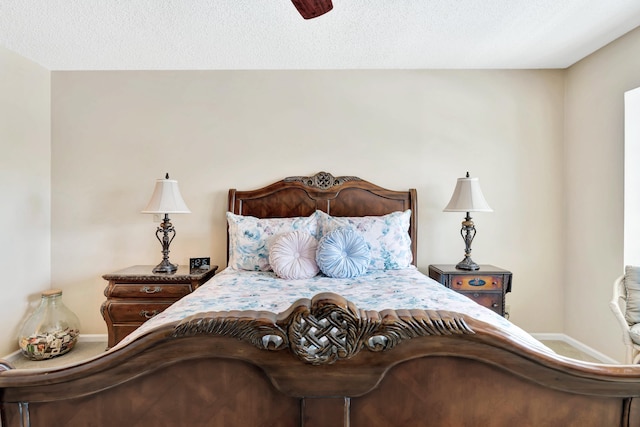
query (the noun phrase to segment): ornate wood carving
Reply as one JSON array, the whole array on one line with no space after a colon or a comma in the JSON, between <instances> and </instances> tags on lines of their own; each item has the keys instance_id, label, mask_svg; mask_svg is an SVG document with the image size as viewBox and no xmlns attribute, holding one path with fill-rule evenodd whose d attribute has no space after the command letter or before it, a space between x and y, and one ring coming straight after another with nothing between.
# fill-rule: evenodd
<instances>
[{"instance_id":1,"label":"ornate wood carving","mask_svg":"<svg viewBox=\"0 0 640 427\"><path fill-rule=\"evenodd\" d=\"M15 369L13 365L9 362L3 359L0 359L0 372L5 371L12 370L10 369Z\"/></svg>"},{"instance_id":2,"label":"ornate wood carving","mask_svg":"<svg viewBox=\"0 0 640 427\"><path fill-rule=\"evenodd\" d=\"M361 178L354 176L347 176L335 177L331 174L326 172L320 172L315 175L310 177L300 176L295 176L284 178L283 182L300 182L309 187L326 190L334 186L338 186L350 181L362 181Z\"/></svg>"},{"instance_id":3,"label":"ornate wood carving","mask_svg":"<svg viewBox=\"0 0 640 427\"><path fill-rule=\"evenodd\" d=\"M331 293L321 293L310 299L302 299L293 304L290 309L279 315L261 312L212 312L191 316L176 326L173 335L177 337L199 335L219 335L235 337L249 342L263 350L282 350L287 348L302 361L315 365L332 364L341 359L349 359L364 349L371 351L384 351L392 348L401 342L415 337L435 335L470 334L475 333L466 323L462 315L446 311L404 310L365 311L359 309L352 303L339 295Z\"/></svg>"}]
</instances>

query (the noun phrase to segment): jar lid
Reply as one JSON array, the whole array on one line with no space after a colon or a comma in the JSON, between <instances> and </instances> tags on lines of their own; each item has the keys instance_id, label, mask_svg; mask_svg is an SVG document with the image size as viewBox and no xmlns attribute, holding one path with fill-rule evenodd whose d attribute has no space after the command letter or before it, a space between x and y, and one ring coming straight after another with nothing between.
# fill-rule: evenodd
<instances>
[{"instance_id":1,"label":"jar lid","mask_svg":"<svg viewBox=\"0 0 640 427\"><path fill-rule=\"evenodd\" d=\"M62 295L62 290L60 289L51 289L49 290L43 291L41 294L41 296L45 297L49 297Z\"/></svg>"}]
</instances>

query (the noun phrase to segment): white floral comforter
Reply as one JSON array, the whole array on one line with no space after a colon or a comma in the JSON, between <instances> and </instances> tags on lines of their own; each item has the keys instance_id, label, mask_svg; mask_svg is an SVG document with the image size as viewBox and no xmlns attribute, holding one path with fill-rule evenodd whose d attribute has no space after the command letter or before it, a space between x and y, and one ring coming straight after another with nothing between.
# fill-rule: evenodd
<instances>
[{"instance_id":1,"label":"white floral comforter","mask_svg":"<svg viewBox=\"0 0 640 427\"><path fill-rule=\"evenodd\" d=\"M118 348L161 325L182 319L199 312L241 310L257 310L278 313L284 311L300 298L310 298L321 292L334 292L353 302L360 309L380 311L386 309L442 309L461 313L509 331L527 344L546 351L552 351L523 330L491 310L477 304L468 298L441 285L412 266L408 269L380 271L371 271L364 275L351 279L335 279L320 275L304 280L287 280L279 278L272 272L249 271L226 268L194 292L184 297L166 310L148 321L113 348Z\"/></svg>"}]
</instances>

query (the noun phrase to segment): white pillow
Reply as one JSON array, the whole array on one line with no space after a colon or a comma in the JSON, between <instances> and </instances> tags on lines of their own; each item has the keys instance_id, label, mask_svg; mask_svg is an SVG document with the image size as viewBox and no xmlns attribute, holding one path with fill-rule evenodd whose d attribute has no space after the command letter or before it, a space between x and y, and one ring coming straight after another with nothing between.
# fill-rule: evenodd
<instances>
[{"instance_id":1,"label":"white pillow","mask_svg":"<svg viewBox=\"0 0 640 427\"><path fill-rule=\"evenodd\" d=\"M299 230L307 232L313 236L317 236L317 217L315 213L308 217L274 218L258 218L251 216L244 216L227 212L229 247L229 257L228 266L237 270L270 271L271 267L269 263L269 245L275 236L293 231Z\"/></svg>"},{"instance_id":2,"label":"white pillow","mask_svg":"<svg viewBox=\"0 0 640 427\"><path fill-rule=\"evenodd\" d=\"M339 217L331 216L321 211L317 211L319 232L319 239L339 227L352 226L363 236L369 247L371 255L368 270L390 270L410 268L413 258L411 247L411 239L408 233L411 215L411 210L404 210L380 216L346 217Z\"/></svg>"},{"instance_id":3,"label":"white pillow","mask_svg":"<svg viewBox=\"0 0 640 427\"><path fill-rule=\"evenodd\" d=\"M284 279L307 279L313 277L318 274L319 270L315 257L318 243L315 237L304 231L300 230L278 235L269 246L269 262L276 275Z\"/></svg>"}]
</instances>

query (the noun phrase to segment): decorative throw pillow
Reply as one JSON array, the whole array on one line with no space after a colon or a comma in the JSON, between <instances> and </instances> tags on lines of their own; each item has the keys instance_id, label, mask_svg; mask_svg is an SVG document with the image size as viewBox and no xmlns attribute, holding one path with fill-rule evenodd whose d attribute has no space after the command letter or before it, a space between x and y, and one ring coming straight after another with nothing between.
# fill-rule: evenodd
<instances>
[{"instance_id":1,"label":"decorative throw pillow","mask_svg":"<svg viewBox=\"0 0 640 427\"><path fill-rule=\"evenodd\" d=\"M361 233L368 245L371 255L368 270L391 270L409 268L413 259L411 248L411 240L408 232L410 224L411 210L407 210L403 212L399 211L381 216L347 217L339 217L331 216L321 211L317 211L319 232L320 238L338 227L351 226Z\"/></svg>"},{"instance_id":2,"label":"decorative throw pillow","mask_svg":"<svg viewBox=\"0 0 640 427\"><path fill-rule=\"evenodd\" d=\"M625 272L624 283L627 297L626 302L625 318L630 325L640 323L640 267L632 266L625 266Z\"/></svg>"},{"instance_id":3,"label":"decorative throw pillow","mask_svg":"<svg viewBox=\"0 0 640 427\"><path fill-rule=\"evenodd\" d=\"M313 277L318 274L319 270L315 259L317 247L317 239L310 234L300 230L278 235L269 246L269 262L276 275L284 279L307 279Z\"/></svg>"},{"instance_id":4,"label":"decorative throw pillow","mask_svg":"<svg viewBox=\"0 0 640 427\"><path fill-rule=\"evenodd\" d=\"M323 236L319 242L316 257L317 265L324 274L330 277L337 278L353 278L363 274L367 271L370 259L370 251L368 246L362 235L354 229L350 227L340 227Z\"/></svg>"},{"instance_id":5,"label":"decorative throw pillow","mask_svg":"<svg viewBox=\"0 0 640 427\"><path fill-rule=\"evenodd\" d=\"M227 212L229 248L229 257L228 266L240 270L263 271L270 271L271 267L269 263L269 244L277 235L298 230L305 231L313 236L317 236L317 217L315 213L308 217L276 218L258 218L251 216L244 216Z\"/></svg>"},{"instance_id":6,"label":"decorative throw pillow","mask_svg":"<svg viewBox=\"0 0 640 427\"><path fill-rule=\"evenodd\" d=\"M640 324L636 323L630 327L629 333L630 337L633 342L634 343L640 345Z\"/></svg>"}]
</instances>

